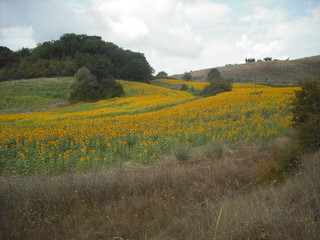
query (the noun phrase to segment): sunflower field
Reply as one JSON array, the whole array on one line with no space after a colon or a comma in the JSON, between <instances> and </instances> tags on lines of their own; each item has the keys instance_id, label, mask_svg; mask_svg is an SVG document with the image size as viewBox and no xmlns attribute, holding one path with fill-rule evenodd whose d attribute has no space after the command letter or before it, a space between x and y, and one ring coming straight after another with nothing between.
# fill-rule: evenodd
<instances>
[{"instance_id":1,"label":"sunflower field","mask_svg":"<svg viewBox=\"0 0 320 240\"><path fill-rule=\"evenodd\" d=\"M0 119L0 174L10 175L50 174L60 172L101 169L120 161L129 161L133 163L149 163L156 160L160 154L174 153L181 145L190 149L207 143L216 142L227 144L234 144L253 141L275 137L290 131L291 118L288 103L298 88L294 87L275 87L260 85L234 83L232 91L205 98L197 98L188 92L170 89L143 83L118 80L124 86L125 96L93 103L81 103L70 106L39 112L8 114L1 112ZM186 82L196 88L203 88L207 83ZM178 84L171 80L165 80L169 84Z\"/></svg>"}]
</instances>

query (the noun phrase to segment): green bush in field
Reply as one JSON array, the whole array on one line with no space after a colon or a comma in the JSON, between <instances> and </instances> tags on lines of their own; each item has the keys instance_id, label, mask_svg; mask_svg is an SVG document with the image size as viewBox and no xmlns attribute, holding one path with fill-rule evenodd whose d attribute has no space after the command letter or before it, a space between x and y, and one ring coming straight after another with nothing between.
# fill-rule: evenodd
<instances>
[{"instance_id":1,"label":"green bush in field","mask_svg":"<svg viewBox=\"0 0 320 240\"><path fill-rule=\"evenodd\" d=\"M182 91L187 91L188 90L188 86L185 84L183 84L180 89Z\"/></svg>"},{"instance_id":2,"label":"green bush in field","mask_svg":"<svg viewBox=\"0 0 320 240\"><path fill-rule=\"evenodd\" d=\"M211 83L209 85L205 87L201 93L202 96L213 96L220 93L233 90L232 89L232 87L231 82L225 79L221 78L221 76L219 70L215 68L212 68L205 79Z\"/></svg>"},{"instance_id":3,"label":"green bush in field","mask_svg":"<svg viewBox=\"0 0 320 240\"><path fill-rule=\"evenodd\" d=\"M182 77L183 80L187 81L191 81L192 80L192 76L191 73L185 72Z\"/></svg>"},{"instance_id":4,"label":"green bush in field","mask_svg":"<svg viewBox=\"0 0 320 240\"><path fill-rule=\"evenodd\" d=\"M257 172L258 178L262 184L268 184L282 182L288 177L295 173L299 167L301 163L301 159L302 153L300 146L293 143L289 143L289 145L284 148L276 148L273 153L273 155L270 159L261 162Z\"/></svg>"},{"instance_id":5,"label":"green bush in field","mask_svg":"<svg viewBox=\"0 0 320 240\"><path fill-rule=\"evenodd\" d=\"M69 99L71 102L90 101L97 101L102 99L106 99L114 97L120 97L123 93L123 89L122 85L118 83L113 79L101 78L96 78L87 68L83 67L78 70L76 74L75 73L76 80L70 87L70 94Z\"/></svg>"},{"instance_id":6,"label":"green bush in field","mask_svg":"<svg viewBox=\"0 0 320 240\"><path fill-rule=\"evenodd\" d=\"M295 92L295 98L292 103L293 122L293 126L296 131L296 137L299 142L304 149L308 151L316 150L320 148L320 87L316 81L308 81L303 84L302 89Z\"/></svg>"}]
</instances>

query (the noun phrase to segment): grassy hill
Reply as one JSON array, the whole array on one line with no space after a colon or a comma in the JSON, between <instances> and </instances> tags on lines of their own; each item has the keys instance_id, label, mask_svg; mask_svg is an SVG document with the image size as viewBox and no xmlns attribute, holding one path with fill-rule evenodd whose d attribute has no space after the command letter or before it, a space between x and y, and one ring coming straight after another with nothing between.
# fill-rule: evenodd
<instances>
[{"instance_id":1,"label":"grassy hill","mask_svg":"<svg viewBox=\"0 0 320 240\"><path fill-rule=\"evenodd\" d=\"M283 61L259 62L243 64L232 65L218 68L223 78L233 78L237 82L245 82L252 83L254 82L266 84L291 85L296 85L299 81L303 81L305 78L309 78L317 80L320 80L320 56L316 56L310 57L287 61ZM204 69L200 70L191 72L194 81L195 80L204 81L206 76L210 69ZM178 79L182 79L182 74L179 74L172 76Z\"/></svg>"},{"instance_id":2,"label":"grassy hill","mask_svg":"<svg viewBox=\"0 0 320 240\"><path fill-rule=\"evenodd\" d=\"M65 77L63 78L43 78L22 80L14 81L0 82L0 114L23 113L29 112L40 111L57 108L68 105L68 96L69 86L73 78L71 77Z\"/></svg>"}]
</instances>

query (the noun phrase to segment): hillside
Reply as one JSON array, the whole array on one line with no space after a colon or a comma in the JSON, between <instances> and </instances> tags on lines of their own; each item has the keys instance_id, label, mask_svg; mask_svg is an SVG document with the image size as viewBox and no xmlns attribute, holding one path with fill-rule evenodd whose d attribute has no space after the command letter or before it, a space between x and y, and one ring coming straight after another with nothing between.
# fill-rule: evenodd
<instances>
[{"instance_id":1,"label":"hillside","mask_svg":"<svg viewBox=\"0 0 320 240\"><path fill-rule=\"evenodd\" d=\"M232 78L235 82L239 82L254 83L252 82L267 84L292 85L296 85L300 81L304 80L305 78L309 78L317 80L320 80L320 55L316 56L286 61L278 60L280 61L261 62L257 62L253 63L232 65L223 67L217 67L224 78ZM210 69L205 69L191 72L194 80L204 81L206 76ZM172 76L178 79L182 79L182 74L179 74Z\"/></svg>"}]
</instances>

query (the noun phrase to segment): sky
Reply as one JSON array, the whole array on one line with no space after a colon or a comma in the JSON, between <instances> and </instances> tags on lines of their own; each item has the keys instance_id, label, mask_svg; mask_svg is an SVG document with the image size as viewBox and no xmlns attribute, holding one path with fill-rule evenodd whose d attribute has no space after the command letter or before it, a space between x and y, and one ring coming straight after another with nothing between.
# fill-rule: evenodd
<instances>
[{"instance_id":1,"label":"sky","mask_svg":"<svg viewBox=\"0 0 320 240\"><path fill-rule=\"evenodd\" d=\"M104 41L112 42L122 48L143 53L156 72L165 71L170 75L207 68L244 63L246 58L262 59L268 56L274 59L295 59L311 56L320 55L320 0L151 0L0 0L0 45L5 46L15 51L24 47L33 48L39 43L58 39L65 33L71 33L101 36Z\"/></svg>"}]
</instances>

